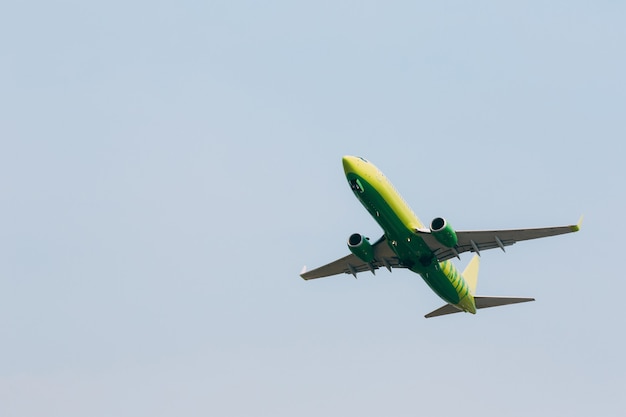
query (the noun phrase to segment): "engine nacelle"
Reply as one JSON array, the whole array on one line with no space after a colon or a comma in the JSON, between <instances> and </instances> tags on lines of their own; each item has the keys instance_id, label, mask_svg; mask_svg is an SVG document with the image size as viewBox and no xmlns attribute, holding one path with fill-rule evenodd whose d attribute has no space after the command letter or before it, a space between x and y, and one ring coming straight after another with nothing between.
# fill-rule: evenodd
<instances>
[{"instance_id":1,"label":"engine nacelle","mask_svg":"<svg viewBox=\"0 0 626 417\"><path fill-rule=\"evenodd\" d=\"M369 263L374 260L374 249L367 238L360 234L356 233L350 236L348 240L348 246L351 252L361 260L364 262Z\"/></svg>"},{"instance_id":2,"label":"engine nacelle","mask_svg":"<svg viewBox=\"0 0 626 417\"><path fill-rule=\"evenodd\" d=\"M452 248L456 246L458 242L457 236L454 230L447 222L444 218L439 217L434 219L431 223L430 229L433 235L439 243L449 248Z\"/></svg>"}]
</instances>

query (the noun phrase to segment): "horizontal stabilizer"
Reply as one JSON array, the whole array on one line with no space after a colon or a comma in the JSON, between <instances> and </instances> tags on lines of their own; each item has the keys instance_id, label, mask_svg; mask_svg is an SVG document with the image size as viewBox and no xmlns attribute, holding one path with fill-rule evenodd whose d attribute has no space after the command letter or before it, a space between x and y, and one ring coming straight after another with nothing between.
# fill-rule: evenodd
<instances>
[{"instance_id":1,"label":"horizontal stabilizer","mask_svg":"<svg viewBox=\"0 0 626 417\"><path fill-rule=\"evenodd\" d=\"M474 297L476 309L479 309L493 307L512 304L534 301L534 298L514 297L498 297L476 296ZM461 312L464 311L451 304L447 304L441 307L424 316L428 318Z\"/></svg>"},{"instance_id":2,"label":"horizontal stabilizer","mask_svg":"<svg viewBox=\"0 0 626 417\"><path fill-rule=\"evenodd\" d=\"M424 316L427 318L456 313L464 311L451 304L447 304L442 307L427 314L427 315Z\"/></svg>"},{"instance_id":3,"label":"horizontal stabilizer","mask_svg":"<svg viewBox=\"0 0 626 417\"><path fill-rule=\"evenodd\" d=\"M479 309L499 306L520 303L534 301L536 300L534 298L512 297L496 297L478 296L474 296L476 308Z\"/></svg>"}]
</instances>

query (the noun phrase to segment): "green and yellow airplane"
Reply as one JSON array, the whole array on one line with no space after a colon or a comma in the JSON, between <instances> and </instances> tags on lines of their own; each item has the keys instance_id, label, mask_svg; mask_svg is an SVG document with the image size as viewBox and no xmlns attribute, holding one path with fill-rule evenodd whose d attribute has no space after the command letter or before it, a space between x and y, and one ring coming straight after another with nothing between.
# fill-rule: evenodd
<instances>
[{"instance_id":1,"label":"green and yellow airplane","mask_svg":"<svg viewBox=\"0 0 626 417\"><path fill-rule=\"evenodd\" d=\"M305 266L299 276L307 280L344 273L356 276L359 272L375 270L385 266L391 273L392 268L406 268L420 275L432 290L446 302L444 306L426 315L427 318L460 312L476 313L477 309L533 301L535 298L511 297L488 297L475 295L479 266L479 253L488 249L499 248L505 251L505 247L520 241L574 232L580 229L582 219L575 225L557 227L505 230L455 231L445 219L440 217L433 219L429 228L425 227L391 183L378 168L364 158L352 156L343 156L343 166L348 182L355 195L384 231L384 235L373 244L363 235L356 233L350 236L347 243L351 254L308 272ZM450 260L465 252L475 252L474 257L461 274Z\"/></svg>"}]
</instances>

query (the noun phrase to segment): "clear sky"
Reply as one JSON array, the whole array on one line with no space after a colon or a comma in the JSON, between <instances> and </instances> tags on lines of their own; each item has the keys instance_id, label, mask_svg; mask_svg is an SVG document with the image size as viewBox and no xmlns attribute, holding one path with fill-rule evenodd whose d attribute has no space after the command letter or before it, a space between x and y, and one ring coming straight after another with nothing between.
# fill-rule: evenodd
<instances>
[{"instance_id":1,"label":"clear sky","mask_svg":"<svg viewBox=\"0 0 626 417\"><path fill-rule=\"evenodd\" d=\"M626 82L626 4L616 1L437 2L307 1L8 1L0 8L0 417L199 416L482 416L622 416L626 405L624 234L626 217ZM418 276L404 270L304 281L298 275L304 263L313 268L347 254L346 238L356 231L376 239L382 232L356 200L345 181L340 159L345 154L365 156L386 174L424 222L443 215L457 229L513 228L571 224L586 215L581 233L518 244L506 250L483 253L478 289L481 294L535 296L537 302L427 320L422 316L443 304ZM470 258L467 254L455 263L462 269Z\"/></svg>"}]
</instances>

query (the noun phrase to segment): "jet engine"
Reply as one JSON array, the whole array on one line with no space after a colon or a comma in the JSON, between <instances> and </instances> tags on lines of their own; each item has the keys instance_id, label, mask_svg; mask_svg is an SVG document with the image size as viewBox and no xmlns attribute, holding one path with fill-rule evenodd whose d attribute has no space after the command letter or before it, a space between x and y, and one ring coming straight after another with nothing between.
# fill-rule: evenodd
<instances>
[{"instance_id":1,"label":"jet engine","mask_svg":"<svg viewBox=\"0 0 626 417\"><path fill-rule=\"evenodd\" d=\"M364 262L369 263L374 260L374 249L367 238L360 234L356 233L350 236L348 240L348 246L351 252L361 260Z\"/></svg>"},{"instance_id":2,"label":"jet engine","mask_svg":"<svg viewBox=\"0 0 626 417\"><path fill-rule=\"evenodd\" d=\"M452 248L456 246L458 242L457 236L454 230L444 218L439 217L434 219L431 223L430 229L433 235L439 243L449 248Z\"/></svg>"}]
</instances>

